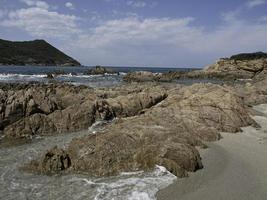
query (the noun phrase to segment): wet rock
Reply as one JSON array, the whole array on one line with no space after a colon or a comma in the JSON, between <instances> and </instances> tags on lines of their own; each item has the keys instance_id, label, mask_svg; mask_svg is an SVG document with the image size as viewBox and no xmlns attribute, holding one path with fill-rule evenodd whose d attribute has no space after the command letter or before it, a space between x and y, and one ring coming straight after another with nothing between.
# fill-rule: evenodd
<instances>
[{"instance_id":1,"label":"wet rock","mask_svg":"<svg viewBox=\"0 0 267 200\"><path fill-rule=\"evenodd\" d=\"M45 78L50 79L54 79L54 77L53 73L49 72L50 73L47 73Z\"/></svg>"},{"instance_id":2,"label":"wet rock","mask_svg":"<svg viewBox=\"0 0 267 200\"><path fill-rule=\"evenodd\" d=\"M64 150L57 148L59 147L55 147L49 151L46 152L43 157L41 163L34 162L34 161L29 165L27 165L21 168L22 169L26 171L31 171L36 168L38 168L42 174L43 173L50 174L50 175L61 172L61 171L66 170L71 166L71 161L69 156Z\"/></svg>"},{"instance_id":3,"label":"wet rock","mask_svg":"<svg viewBox=\"0 0 267 200\"><path fill-rule=\"evenodd\" d=\"M90 69L83 74L88 75L99 75L112 74L116 74L118 73L113 70L112 69L100 66L96 66L95 68L91 69Z\"/></svg>"}]
</instances>

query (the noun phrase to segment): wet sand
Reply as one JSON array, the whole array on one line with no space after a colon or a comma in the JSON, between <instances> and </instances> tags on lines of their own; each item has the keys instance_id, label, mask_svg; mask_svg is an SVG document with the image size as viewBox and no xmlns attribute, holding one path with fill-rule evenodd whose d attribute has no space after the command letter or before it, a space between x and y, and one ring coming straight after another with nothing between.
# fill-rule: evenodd
<instances>
[{"instance_id":1,"label":"wet sand","mask_svg":"<svg viewBox=\"0 0 267 200\"><path fill-rule=\"evenodd\" d=\"M157 199L162 200L192 200L196 199L201 200L240 200L260 200L267 199L267 111L267 105L261 105L254 108L258 111L265 112L265 116L258 116L252 117L263 127L260 129L256 129L251 127L247 127L242 130L245 132L236 134L222 133L223 139L217 142L209 144L209 149L200 151L203 161L204 169L192 174L188 178L178 179L176 182L165 189L161 190L157 195Z\"/></svg>"}]
</instances>

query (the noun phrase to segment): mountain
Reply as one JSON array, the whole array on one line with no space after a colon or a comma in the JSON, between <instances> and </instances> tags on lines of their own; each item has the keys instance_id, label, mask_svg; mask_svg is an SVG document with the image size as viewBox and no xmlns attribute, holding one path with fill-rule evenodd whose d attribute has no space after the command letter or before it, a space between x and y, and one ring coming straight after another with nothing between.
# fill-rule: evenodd
<instances>
[{"instance_id":1,"label":"mountain","mask_svg":"<svg viewBox=\"0 0 267 200\"><path fill-rule=\"evenodd\" d=\"M0 39L0 65L28 65L51 66L79 66L80 64L79 62L68 56L59 50L48 43L44 40L25 41L21 42L16 42L4 40Z\"/></svg>"}]
</instances>

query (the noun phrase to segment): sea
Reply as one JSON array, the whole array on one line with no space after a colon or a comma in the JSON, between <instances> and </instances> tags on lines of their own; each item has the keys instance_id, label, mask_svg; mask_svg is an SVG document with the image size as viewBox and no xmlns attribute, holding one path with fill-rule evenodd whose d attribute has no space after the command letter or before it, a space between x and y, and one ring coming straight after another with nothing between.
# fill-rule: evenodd
<instances>
[{"instance_id":1,"label":"sea","mask_svg":"<svg viewBox=\"0 0 267 200\"><path fill-rule=\"evenodd\" d=\"M85 85L93 87L109 87L119 85L123 83L122 79L125 74L129 72L138 71L148 71L156 73L162 73L170 71L187 71L196 69L194 68L181 68L159 67L107 67L117 72L117 74L93 75L84 75L85 72L95 67L80 66L78 67L63 67L51 66L47 67L39 66L0 66L0 82L8 83L35 82L49 82L50 80L46 78L48 73L60 72L65 74L61 74L55 77L56 81L68 83L76 85ZM186 80L181 81L188 84ZM189 83L190 84L192 80Z\"/></svg>"}]
</instances>

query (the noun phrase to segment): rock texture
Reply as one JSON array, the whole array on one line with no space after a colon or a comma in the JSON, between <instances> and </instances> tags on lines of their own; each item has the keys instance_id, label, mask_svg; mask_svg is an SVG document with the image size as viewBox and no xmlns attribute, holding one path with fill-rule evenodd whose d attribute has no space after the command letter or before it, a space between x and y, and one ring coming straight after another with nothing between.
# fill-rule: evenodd
<instances>
[{"instance_id":1,"label":"rock texture","mask_svg":"<svg viewBox=\"0 0 267 200\"><path fill-rule=\"evenodd\" d=\"M200 146L205 147L205 141L213 141L220 138L219 131L236 132L241 131L240 126L257 125L250 117L242 99L233 92L230 87L225 87L209 84L197 84L190 87L149 87L146 92L128 95L112 98L108 98L103 102L96 102L96 109L101 119L111 119L118 117L114 122L107 126L104 131L73 140L65 150L52 149L39 159L33 161L24 167L26 170L48 174L61 172L76 173L86 173L90 175L98 176L115 175L123 171L149 170L153 168L156 164L164 166L171 172L180 177L187 176L187 172L196 170L202 168L201 158L195 146ZM143 105L138 105L138 102Z\"/></svg>"},{"instance_id":2,"label":"rock texture","mask_svg":"<svg viewBox=\"0 0 267 200\"><path fill-rule=\"evenodd\" d=\"M260 104L267 103L267 75L265 79L254 82L248 82L244 84L240 84L234 85L234 90L235 88L236 93L243 97L244 100L247 105L251 106Z\"/></svg>"},{"instance_id":3,"label":"rock texture","mask_svg":"<svg viewBox=\"0 0 267 200\"><path fill-rule=\"evenodd\" d=\"M0 113L0 130L3 131L7 138L30 138L36 135L71 132L86 129L92 125L97 120L107 120L116 117L124 117L138 115L144 109L149 108L166 98L167 94L158 87L146 88L137 89L133 87L128 87L128 92L120 88L109 91L109 90L98 91L94 89L81 86L78 87L69 85L55 84L44 85L40 84L18 85L4 85L0 91L1 96ZM111 95L113 98L106 99Z\"/></svg>"},{"instance_id":4,"label":"rock texture","mask_svg":"<svg viewBox=\"0 0 267 200\"><path fill-rule=\"evenodd\" d=\"M221 59L212 65L207 67L204 71L204 73L212 75L226 78L231 79L251 79L257 76L262 73L265 73L265 70L267 70L267 59L261 59L245 60L225 59Z\"/></svg>"},{"instance_id":5,"label":"rock texture","mask_svg":"<svg viewBox=\"0 0 267 200\"><path fill-rule=\"evenodd\" d=\"M2 89L0 89L1 96L0 117L0 130L2 130L7 137L12 138L30 137L37 134L45 134L47 133L75 131L87 128L94 122L94 102L96 98L93 89L85 87L77 87L68 85L56 84L43 85L39 84L19 85L11 84L9 85L2 85Z\"/></svg>"}]
</instances>

